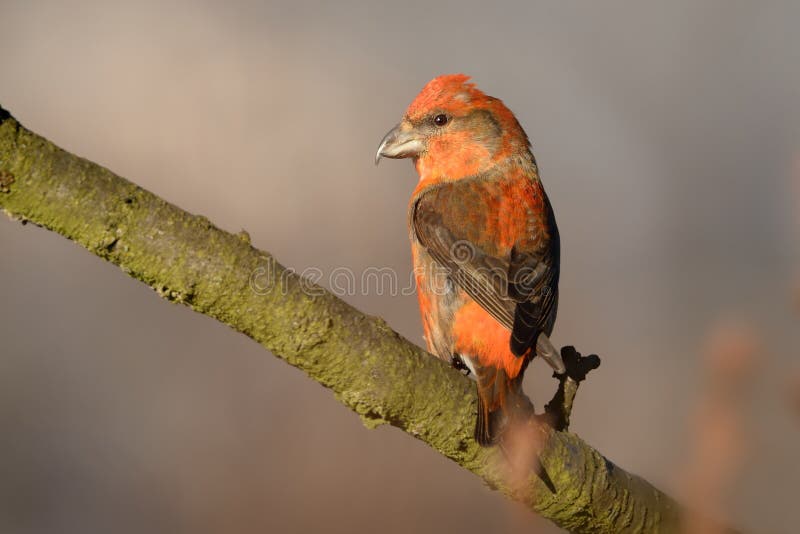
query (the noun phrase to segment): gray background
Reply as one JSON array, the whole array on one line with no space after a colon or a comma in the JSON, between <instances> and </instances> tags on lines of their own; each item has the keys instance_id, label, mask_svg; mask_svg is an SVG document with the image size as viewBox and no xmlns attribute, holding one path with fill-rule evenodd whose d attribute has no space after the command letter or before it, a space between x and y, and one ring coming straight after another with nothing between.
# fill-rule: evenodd
<instances>
[{"instance_id":1,"label":"gray background","mask_svg":"<svg viewBox=\"0 0 800 534\"><path fill-rule=\"evenodd\" d=\"M546 187L556 210L563 241L562 302L554 341L601 355L604 363L580 392L572 428L610 458L689 502L694 494L686 482L698 440L692 421L707 389L702 347L714 326L734 318L752 325L760 337L759 354L737 410L744 452L715 498L723 516L755 532L793 533L800 473L800 415L789 406L790 377L798 375L798 332L791 291L797 280L798 181L792 175L800 153L800 5L796 2L513 2L270 3L36 2L0 0L0 101L25 125L69 150L93 160L232 232L247 228L255 245L273 252L284 264L300 269L391 267L407 278L410 268L404 210L416 178L409 162L371 163L377 143L428 79L445 72L468 72L485 92L504 99L531 136ZM9 533L62 532L551 532L554 528L482 486L479 480L395 429L368 430L324 389L222 325L171 303L59 236L0 217L0 528ZM415 297L371 294L345 297L421 344ZM553 387L541 362L533 366L525 388L540 402Z\"/></svg>"}]
</instances>

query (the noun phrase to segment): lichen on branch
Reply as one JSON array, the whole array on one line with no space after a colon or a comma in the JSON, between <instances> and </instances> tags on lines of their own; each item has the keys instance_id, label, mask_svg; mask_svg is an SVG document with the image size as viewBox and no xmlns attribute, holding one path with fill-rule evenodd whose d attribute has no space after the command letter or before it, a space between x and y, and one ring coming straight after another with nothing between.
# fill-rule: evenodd
<instances>
[{"instance_id":1,"label":"lichen on branch","mask_svg":"<svg viewBox=\"0 0 800 534\"><path fill-rule=\"evenodd\" d=\"M95 163L66 152L22 126L0 106L0 207L13 218L34 223L59 233L154 289L162 297L214 318L249 337L334 392L337 399L357 413L369 428L386 423L405 431L483 479L488 484L572 532L667 532L676 530L681 512L675 502L643 479L622 470L574 434L541 426L542 448L539 458L555 488L554 493L532 472L524 477L525 484L510 484L504 456L497 448L480 448L472 439L477 400L473 382L394 332L383 320L364 314L320 287L308 292L308 282L286 270L268 253L254 248L246 238L220 230L204 217L190 214Z\"/></svg>"}]
</instances>

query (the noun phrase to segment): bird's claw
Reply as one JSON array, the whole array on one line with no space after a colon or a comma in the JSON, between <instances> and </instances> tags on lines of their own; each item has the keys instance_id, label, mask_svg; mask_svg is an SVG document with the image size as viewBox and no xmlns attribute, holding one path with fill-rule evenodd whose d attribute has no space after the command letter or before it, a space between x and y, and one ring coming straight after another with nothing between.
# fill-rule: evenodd
<instances>
[{"instance_id":1,"label":"bird's claw","mask_svg":"<svg viewBox=\"0 0 800 534\"><path fill-rule=\"evenodd\" d=\"M451 356L450 362L453 367L464 374L464 376L470 376L471 372L468 366L465 364L460 355L455 354Z\"/></svg>"}]
</instances>

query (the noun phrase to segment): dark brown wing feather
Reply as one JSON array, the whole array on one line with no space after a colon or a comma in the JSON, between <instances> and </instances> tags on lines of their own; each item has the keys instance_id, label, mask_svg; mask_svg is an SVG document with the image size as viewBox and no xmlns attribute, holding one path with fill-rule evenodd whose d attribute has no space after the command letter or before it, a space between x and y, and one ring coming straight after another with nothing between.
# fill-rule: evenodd
<instances>
[{"instance_id":1,"label":"dark brown wing feather","mask_svg":"<svg viewBox=\"0 0 800 534\"><path fill-rule=\"evenodd\" d=\"M499 322L512 332L511 351L520 357L533 347L540 332L551 333L557 310L560 246L558 232L549 202L544 196L544 214L527 211L529 218L541 217L545 220L532 220L520 227L532 228L545 223L548 232L533 232L519 237L511 248L503 249L497 236L487 235L486 227L497 227L499 201L493 197L508 191L495 185L487 176L471 178L437 186L426 191L415 201L411 215L412 229L420 243L449 274L452 280Z\"/></svg>"}]
</instances>

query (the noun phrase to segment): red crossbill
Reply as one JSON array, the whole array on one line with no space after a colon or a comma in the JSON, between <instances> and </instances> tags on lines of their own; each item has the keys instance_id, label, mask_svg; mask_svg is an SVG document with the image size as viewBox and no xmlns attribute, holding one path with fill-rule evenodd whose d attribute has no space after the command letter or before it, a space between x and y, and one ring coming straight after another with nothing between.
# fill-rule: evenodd
<instances>
[{"instance_id":1,"label":"red crossbill","mask_svg":"<svg viewBox=\"0 0 800 534\"><path fill-rule=\"evenodd\" d=\"M552 208L539 177L528 137L510 110L502 102L479 91L464 74L439 76L428 83L407 109L400 123L382 139L375 158L412 158L420 179L410 199L408 217L413 261L425 337L430 352L476 375L479 403L474 439L484 447L497 442L516 407L531 406L521 390L522 376L529 362L538 354L559 373L564 373L564 362L549 340L557 312L560 253L559 235Z\"/></svg>"}]
</instances>

